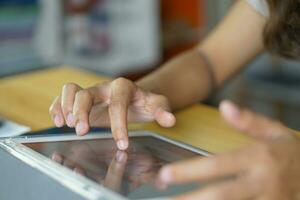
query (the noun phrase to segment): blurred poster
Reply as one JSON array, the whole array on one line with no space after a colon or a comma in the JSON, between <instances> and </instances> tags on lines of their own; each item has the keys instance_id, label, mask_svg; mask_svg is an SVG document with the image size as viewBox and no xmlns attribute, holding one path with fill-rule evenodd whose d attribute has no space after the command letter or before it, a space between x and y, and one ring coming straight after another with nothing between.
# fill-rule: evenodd
<instances>
[{"instance_id":1,"label":"blurred poster","mask_svg":"<svg viewBox=\"0 0 300 200\"><path fill-rule=\"evenodd\" d=\"M159 44L160 40L159 21L159 0L67 0L65 6L65 56L64 61L68 64L85 67L96 70L109 75L117 75L128 71L132 71L136 69L140 70L154 65L160 58L160 49Z\"/></svg>"},{"instance_id":2,"label":"blurred poster","mask_svg":"<svg viewBox=\"0 0 300 200\"><path fill-rule=\"evenodd\" d=\"M64 54L64 36L63 29L64 31L63 24L64 16L62 6L63 0L39 0L39 20L37 29L35 37L35 45L40 57L42 60L44 65L48 66L52 66L60 64L63 62Z\"/></svg>"},{"instance_id":3,"label":"blurred poster","mask_svg":"<svg viewBox=\"0 0 300 200\"><path fill-rule=\"evenodd\" d=\"M110 23L108 13L105 4L106 2L102 0L80 0L82 1L74 0L69 0L66 4L67 17L66 22L66 39L67 51L72 54L75 54L85 56L95 55L96 56L109 52L111 39L109 33L109 27Z\"/></svg>"},{"instance_id":4,"label":"blurred poster","mask_svg":"<svg viewBox=\"0 0 300 200\"><path fill-rule=\"evenodd\" d=\"M37 0L1 0L0 3L0 60L1 76L13 73L27 69L39 66L40 62L36 51L33 43L35 31L36 30L38 14L38 4Z\"/></svg>"}]
</instances>

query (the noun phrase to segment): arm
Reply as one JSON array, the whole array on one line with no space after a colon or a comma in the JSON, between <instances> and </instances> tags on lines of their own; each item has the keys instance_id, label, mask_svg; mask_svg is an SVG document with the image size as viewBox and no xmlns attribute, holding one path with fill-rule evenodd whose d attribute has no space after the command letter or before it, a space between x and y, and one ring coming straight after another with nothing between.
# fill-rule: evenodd
<instances>
[{"instance_id":1,"label":"arm","mask_svg":"<svg viewBox=\"0 0 300 200\"><path fill-rule=\"evenodd\" d=\"M165 166L160 171L156 182L158 186L165 188L170 185L175 184L198 183L206 186L170 199L175 200L184 199L188 200L197 199L205 200L207 199L222 200L226 199L235 200L249 199L254 200L300 200L300 141L294 132L279 122L270 119L245 109L241 109L234 104L228 101L223 101L220 106L220 112L226 122L239 132L243 132L255 139L248 145L242 148L222 154L205 157L194 158L192 159Z\"/></svg>"},{"instance_id":2,"label":"arm","mask_svg":"<svg viewBox=\"0 0 300 200\"><path fill-rule=\"evenodd\" d=\"M137 85L154 93L162 94L169 99L172 109L178 109L205 99L210 94L211 82L207 67L199 55L199 50L205 54L212 64L216 85L220 87L233 75L239 71L247 63L263 50L262 32L266 22L266 18L256 11L244 0L240 0L233 7L228 15L203 42L193 49L176 57L154 72L138 81Z\"/></svg>"},{"instance_id":3,"label":"arm","mask_svg":"<svg viewBox=\"0 0 300 200\"><path fill-rule=\"evenodd\" d=\"M240 70L246 63L263 50L262 35L262 31L266 20L243 0L240 0L225 19L207 39L197 47L175 58L166 64L160 69L142 79L135 84L130 81L123 78L119 78L107 83L101 83L89 88L82 88L78 85L73 83L66 84L63 88L61 94L54 100L50 109L50 114L56 126L60 127L66 124L70 127L75 127L78 135L83 135L87 134L91 126L111 126L113 136L118 145L119 149L124 150L129 146L127 122L146 122L155 121L163 127L172 127L175 123L175 116L169 111L172 109L178 109L206 98L211 91L212 78L209 74L209 70L201 58L199 51L203 52L212 63L212 69L216 85L219 87L231 76Z\"/></svg>"}]
</instances>

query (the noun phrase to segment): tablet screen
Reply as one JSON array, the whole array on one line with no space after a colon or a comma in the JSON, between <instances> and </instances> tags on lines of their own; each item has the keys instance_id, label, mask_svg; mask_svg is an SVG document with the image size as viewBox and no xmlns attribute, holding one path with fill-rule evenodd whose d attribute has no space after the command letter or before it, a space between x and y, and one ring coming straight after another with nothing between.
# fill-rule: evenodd
<instances>
[{"instance_id":1,"label":"tablet screen","mask_svg":"<svg viewBox=\"0 0 300 200\"><path fill-rule=\"evenodd\" d=\"M126 151L119 151L116 147L115 142L111 139L103 139L81 140L53 142L25 143L25 145L80 174L87 177L93 181L106 187L118 193L131 199L148 198L177 194L195 187L191 185L187 186L175 186L170 188L166 191L161 191L155 188L153 183L160 168L164 165L173 162L201 155L196 153L151 136L130 137L130 148Z\"/></svg>"}]
</instances>

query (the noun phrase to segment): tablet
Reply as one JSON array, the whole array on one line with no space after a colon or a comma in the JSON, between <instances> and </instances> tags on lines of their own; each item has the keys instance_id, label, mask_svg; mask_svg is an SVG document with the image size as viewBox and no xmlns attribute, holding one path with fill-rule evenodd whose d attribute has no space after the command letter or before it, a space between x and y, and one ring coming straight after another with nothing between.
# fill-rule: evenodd
<instances>
[{"instance_id":1,"label":"tablet","mask_svg":"<svg viewBox=\"0 0 300 200\"><path fill-rule=\"evenodd\" d=\"M130 137L130 145L127 151L119 151L116 147L114 140L109 132L94 132L80 138L74 134L63 134L52 136L29 136L1 141L0 146L10 152L16 157L55 179L62 184L88 199L119 199L148 199L161 198L178 194L192 190L200 186L196 184L182 185L175 185L165 190L159 190L154 185L155 179L159 170L163 165L198 156L209 156L208 152L193 147L151 132L143 131L129 133Z\"/></svg>"}]
</instances>

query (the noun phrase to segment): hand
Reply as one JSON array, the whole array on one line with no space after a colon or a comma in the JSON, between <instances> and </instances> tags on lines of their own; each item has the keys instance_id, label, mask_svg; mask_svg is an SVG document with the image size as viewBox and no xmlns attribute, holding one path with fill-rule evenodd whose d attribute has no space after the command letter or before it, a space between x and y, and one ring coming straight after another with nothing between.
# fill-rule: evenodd
<instances>
[{"instance_id":1,"label":"hand","mask_svg":"<svg viewBox=\"0 0 300 200\"><path fill-rule=\"evenodd\" d=\"M114 191L118 192L122 192L122 187L123 177L125 173L127 162L127 153L124 151L118 151L112 155L108 155L111 161L108 167L105 160L101 161L95 160L97 157L97 155L93 155L94 151L88 146L82 145L77 145L71 149L68 155L64 156L61 152L54 152L51 157L54 161L68 168L81 175L89 177L94 180L100 183ZM105 175L102 174L103 168L106 169ZM91 163L95 164L96 168L95 167L91 167ZM94 170L98 168L98 171ZM96 161L97 163L93 163Z\"/></svg>"},{"instance_id":2,"label":"hand","mask_svg":"<svg viewBox=\"0 0 300 200\"><path fill-rule=\"evenodd\" d=\"M111 126L113 136L119 149L123 150L127 149L129 144L128 137L127 122L149 122L154 120L164 127L172 127L175 123L175 117L170 111L168 100L164 96L155 94L145 91L127 79L119 78L111 82L102 83L86 89L84 89L73 83L66 84L63 88L60 96L56 97L49 110L51 116L56 126L61 128L65 123L70 127L76 127L76 133L79 135L84 135L88 133L90 126L98 127L105 126Z\"/></svg>"},{"instance_id":3,"label":"hand","mask_svg":"<svg viewBox=\"0 0 300 200\"><path fill-rule=\"evenodd\" d=\"M264 117L246 110L241 110L230 102L226 101L221 104L220 109L223 116L228 123L239 131L242 131L257 139L257 142L242 149L226 154L203 158L198 158L163 167L158 176L158 183L162 186L167 186L171 184L191 182L201 182L231 177L236 177L223 181L215 182L202 189L173 198L179 200L183 199L220 200L241 200L245 199L270 200L296 200L300 199L300 142L293 132L278 122L273 121Z\"/></svg>"},{"instance_id":4,"label":"hand","mask_svg":"<svg viewBox=\"0 0 300 200\"><path fill-rule=\"evenodd\" d=\"M103 185L112 190L125 195L139 187L143 184L148 184L153 183L156 174L158 173L160 166L157 160L144 148L136 144L132 144L128 150L129 151L121 151L112 146L112 141L101 143L94 142L86 143L79 141L77 142L73 142L69 144L58 146L56 151L51 154L51 159L77 173L87 177ZM126 188L122 187L125 182Z\"/></svg>"}]
</instances>

